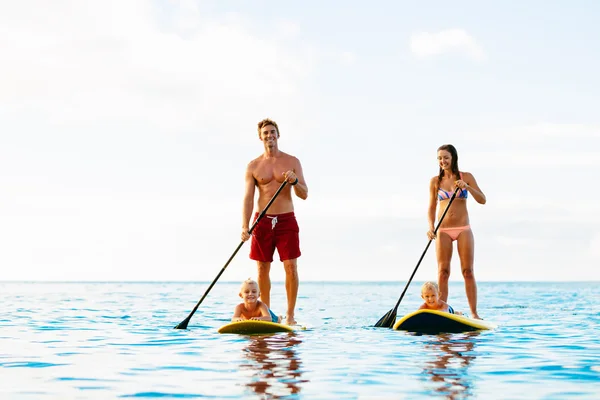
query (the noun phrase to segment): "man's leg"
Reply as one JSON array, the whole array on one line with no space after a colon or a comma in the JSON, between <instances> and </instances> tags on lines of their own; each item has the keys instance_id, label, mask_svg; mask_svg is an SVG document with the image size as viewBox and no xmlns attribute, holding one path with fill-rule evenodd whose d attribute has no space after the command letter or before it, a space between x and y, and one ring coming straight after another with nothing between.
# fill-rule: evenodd
<instances>
[{"instance_id":1,"label":"man's leg","mask_svg":"<svg viewBox=\"0 0 600 400\"><path fill-rule=\"evenodd\" d=\"M270 274L270 270L271 262L263 262L257 261L258 273L258 279L257 277L259 288L261 301L267 305L270 309L270 293L271 287Z\"/></svg>"},{"instance_id":2,"label":"man's leg","mask_svg":"<svg viewBox=\"0 0 600 400\"><path fill-rule=\"evenodd\" d=\"M286 277L285 283L287 298L287 317L286 324L291 325L297 324L294 317L295 313L295 308L299 284L299 280L297 270L297 259L292 259L290 260L285 260L283 261Z\"/></svg>"}]
</instances>

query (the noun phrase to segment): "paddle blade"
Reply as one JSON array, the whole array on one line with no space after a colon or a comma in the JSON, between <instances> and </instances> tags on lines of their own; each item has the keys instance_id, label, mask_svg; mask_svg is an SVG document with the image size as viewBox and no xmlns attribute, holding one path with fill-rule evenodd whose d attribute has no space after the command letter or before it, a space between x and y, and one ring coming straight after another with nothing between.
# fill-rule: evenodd
<instances>
[{"instance_id":1,"label":"paddle blade","mask_svg":"<svg viewBox=\"0 0 600 400\"><path fill-rule=\"evenodd\" d=\"M188 323L189 325L190 317L192 316L188 316L187 318L177 325L174 329L187 329Z\"/></svg>"},{"instance_id":2,"label":"paddle blade","mask_svg":"<svg viewBox=\"0 0 600 400\"><path fill-rule=\"evenodd\" d=\"M393 309L386 314L373 326L378 327L392 328L394 325L396 321L396 311L397 310Z\"/></svg>"}]
</instances>

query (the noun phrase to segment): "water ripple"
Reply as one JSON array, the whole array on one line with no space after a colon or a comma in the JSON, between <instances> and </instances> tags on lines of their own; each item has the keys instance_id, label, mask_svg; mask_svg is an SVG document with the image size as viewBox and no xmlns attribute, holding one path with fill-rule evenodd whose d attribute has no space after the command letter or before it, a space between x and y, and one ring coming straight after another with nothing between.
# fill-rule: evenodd
<instances>
[{"instance_id":1,"label":"water ripple","mask_svg":"<svg viewBox=\"0 0 600 400\"><path fill-rule=\"evenodd\" d=\"M480 283L481 315L499 324L495 331L445 335L415 335L372 326L398 299L398 285L371 283L302 284L297 317L309 326L309 330L273 335L220 335L215 330L230 319L238 283L219 283L195 314L187 330L173 329L188 313L207 284L82 283L66 284L3 283L0 298L4 306L0 311L0 362L4 395L8 398L52 399L57 398L316 398L320 399L365 398L500 398L523 399L596 398L600 390L600 339L593 333L599 330L600 318L596 304L600 291L597 284L520 284ZM398 311L399 315L419 307L418 284L414 284ZM462 284L451 284L452 305L461 310L468 309ZM276 311L282 309L286 298L281 284L274 284L272 303Z\"/></svg>"}]
</instances>

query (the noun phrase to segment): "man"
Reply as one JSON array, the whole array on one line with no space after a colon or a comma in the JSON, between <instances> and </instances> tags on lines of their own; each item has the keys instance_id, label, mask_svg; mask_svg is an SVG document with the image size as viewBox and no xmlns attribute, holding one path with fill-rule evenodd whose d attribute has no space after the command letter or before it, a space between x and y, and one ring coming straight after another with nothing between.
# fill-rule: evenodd
<instances>
[{"instance_id":1,"label":"man","mask_svg":"<svg viewBox=\"0 0 600 400\"><path fill-rule=\"evenodd\" d=\"M284 181L288 182L253 231L253 238L251 242L250 258L257 262L259 291L263 302L270 308L270 293L271 285L269 273L276 247L285 270L286 278L285 283L287 298L287 306L286 323L290 325L296 324L294 316L299 283L297 269L297 259L301 254L299 244L299 228L295 217L291 191L304 201L307 197L308 191L300 162L297 158L279 150L278 141L280 134L277 124L268 118L258 122L258 135L264 146L264 153L248 164L245 175L245 193L243 203L242 240L247 241L250 237L249 231L250 219L254 206L255 189L258 188L258 208L261 212ZM260 212L255 212L254 222Z\"/></svg>"}]
</instances>

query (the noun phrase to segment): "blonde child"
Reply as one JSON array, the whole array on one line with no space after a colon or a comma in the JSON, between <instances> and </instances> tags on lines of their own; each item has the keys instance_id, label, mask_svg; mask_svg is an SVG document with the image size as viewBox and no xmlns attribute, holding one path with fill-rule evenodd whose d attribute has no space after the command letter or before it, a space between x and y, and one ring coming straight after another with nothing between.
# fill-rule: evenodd
<instances>
[{"instance_id":1,"label":"blonde child","mask_svg":"<svg viewBox=\"0 0 600 400\"><path fill-rule=\"evenodd\" d=\"M276 316L267 306L266 304L259 300L260 293L257 282L249 278L241 284L239 295L242 298L243 302L237 305L234 310L234 314L232 318L232 322L247 320L259 320L275 322L281 322L281 317Z\"/></svg>"},{"instance_id":2,"label":"blonde child","mask_svg":"<svg viewBox=\"0 0 600 400\"><path fill-rule=\"evenodd\" d=\"M453 314L462 315L462 312L455 312L453 308L444 301L440 299L439 289L437 283L429 281L424 283L421 289L421 296L425 302L418 309L425 309L436 310L446 312Z\"/></svg>"}]
</instances>

